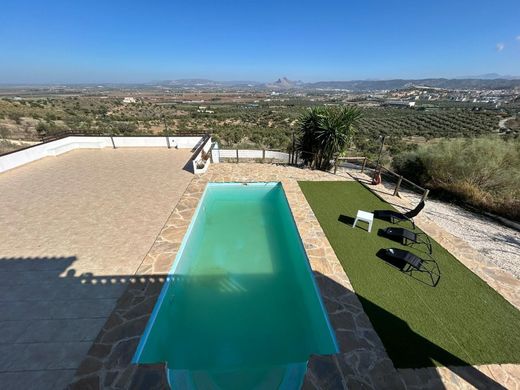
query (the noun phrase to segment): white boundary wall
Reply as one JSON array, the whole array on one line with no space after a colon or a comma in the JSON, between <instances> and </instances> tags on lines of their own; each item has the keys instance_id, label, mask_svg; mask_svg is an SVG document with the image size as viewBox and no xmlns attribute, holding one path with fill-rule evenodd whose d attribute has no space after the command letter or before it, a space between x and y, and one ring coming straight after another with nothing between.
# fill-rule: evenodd
<instances>
[{"instance_id":1,"label":"white boundary wall","mask_svg":"<svg viewBox=\"0 0 520 390\"><path fill-rule=\"evenodd\" d=\"M172 148L192 148L196 146L203 136L187 137L132 137L116 136L112 137L104 136L71 136L60 139L8 154L0 157L0 173L45 157L59 155L75 149L90 148L109 148L130 147L168 147L168 139ZM209 146L212 143L208 142ZM113 139L114 145L112 144Z\"/></svg>"},{"instance_id":2,"label":"white boundary wall","mask_svg":"<svg viewBox=\"0 0 520 390\"><path fill-rule=\"evenodd\" d=\"M263 159L263 150L245 149L239 149L238 152L239 159ZM265 150L265 159L270 160L279 160L285 162L287 162L289 158L289 154L284 152ZM219 158L227 158L236 159L237 155L237 149L219 149Z\"/></svg>"}]
</instances>

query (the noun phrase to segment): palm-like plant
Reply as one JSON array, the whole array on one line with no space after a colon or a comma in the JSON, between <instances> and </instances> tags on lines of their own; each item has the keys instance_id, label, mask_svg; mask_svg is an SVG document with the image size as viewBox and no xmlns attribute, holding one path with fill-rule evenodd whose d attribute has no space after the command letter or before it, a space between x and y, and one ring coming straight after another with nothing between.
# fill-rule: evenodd
<instances>
[{"instance_id":1,"label":"palm-like plant","mask_svg":"<svg viewBox=\"0 0 520 390\"><path fill-rule=\"evenodd\" d=\"M314 107L305 112L300 119L300 133L298 139L297 149L300 153L305 163L316 169L327 170L331 168L334 157L343 151L350 141L355 131L357 123L362 114L359 109L352 107Z\"/></svg>"}]
</instances>

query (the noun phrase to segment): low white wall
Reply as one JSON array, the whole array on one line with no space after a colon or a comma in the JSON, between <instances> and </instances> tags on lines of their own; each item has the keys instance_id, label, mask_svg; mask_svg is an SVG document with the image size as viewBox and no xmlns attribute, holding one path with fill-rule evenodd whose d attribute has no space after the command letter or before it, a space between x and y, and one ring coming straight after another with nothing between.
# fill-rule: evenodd
<instances>
[{"instance_id":1,"label":"low white wall","mask_svg":"<svg viewBox=\"0 0 520 390\"><path fill-rule=\"evenodd\" d=\"M169 137L171 146L173 147L177 146L179 148L192 148L196 146L199 142L201 140L202 136L197 136L195 137Z\"/></svg>"},{"instance_id":2,"label":"low white wall","mask_svg":"<svg viewBox=\"0 0 520 390\"><path fill-rule=\"evenodd\" d=\"M168 141L166 137L126 137L122 136L112 137L94 136L71 136L65 138L35 146L27 149L18 151L4 156L0 156L0 172L2 172L48 156L56 156L75 149L88 148L113 148L112 139L116 148L121 147L168 147ZM184 148L192 148L197 145L202 137L169 137L171 147Z\"/></svg>"}]
</instances>

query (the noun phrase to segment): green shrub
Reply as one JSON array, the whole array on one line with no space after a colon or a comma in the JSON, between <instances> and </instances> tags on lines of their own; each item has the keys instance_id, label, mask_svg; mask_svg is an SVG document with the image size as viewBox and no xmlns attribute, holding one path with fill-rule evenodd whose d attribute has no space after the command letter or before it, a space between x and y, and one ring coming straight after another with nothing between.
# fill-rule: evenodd
<instances>
[{"instance_id":1,"label":"green shrub","mask_svg":"<svg viewBox=\"0 0 520 390\"><path fill-rule=\"evenodd\" d=\"M402 175L431 189L450 194L472 205L513 219L520 220L520 140L505 141L497 138L474 138L472 139L461 139L445 140L437 144L421 146L414 152L401 153L393 161L393 168Z\"/></svg>"},{"instance_id":2,"label":"green shrub","mask_svg":"<svg viewBox=\"0 0 520 390\"><path fill-rule=\"evenodd\" d=\"M304 113L299 120L300 126L298 137L297 149L302 153L302 157L305 162L315 168L323 170L328 170L331 166L331 160L338 154L344 151L348 144L351 140L358 122L362 115L359 109L351 107L336 107L324 106L311 108Z\"/></svg>"}]
</instances>

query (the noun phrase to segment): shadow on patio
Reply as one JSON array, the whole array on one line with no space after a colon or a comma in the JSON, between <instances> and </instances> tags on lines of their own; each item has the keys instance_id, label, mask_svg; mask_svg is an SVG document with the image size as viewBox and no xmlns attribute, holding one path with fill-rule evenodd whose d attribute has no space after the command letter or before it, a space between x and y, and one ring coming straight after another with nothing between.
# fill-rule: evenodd
<instances>
[{"instance_id":1,"label":"shadow on patio","mask_svg":"<svg viewBox=\"0 0 520 390\"><path fill-rule=\"evenodd\" d=\"M75 257L28 258L0 258L2 333L3 358L0 363L0 378L5 388L52 388L63 387L75 377L69 388L86 389L115 387L120 388L159 389L166 386L164 368L160 365L134 367L130 362L167 275L116 275L98 276L86 273L76 274L73 267ZM340 353L333 356L312 356L309 362L306 386L318 388L339 388L360 385L371 387L386 385L404 388L401 369L398 373L391 363L375 366L370 356L378 353L379 346L352 331L351 325L360 314L352 309L358 299L357 295L321 274L316 273L316 278L340 345ZM427 340L421 340L428 348L416 354L422 366L432 366L433 361L449 365L450 370L477 388L505 388L494 380L466 363L463 359L453 355ZM363 298L359 297L365 308L378 312L389 326L407 333L413 338L423 338L411 330L405 322ZM434 368L420 374L425 388L442 387L441 380ZM64 306L60 298L64 294L75 297L75 304ZM112 311L106 321L107 310ZM115 309L113 303L118 297Z\"/></svg>"}]
</instances>

